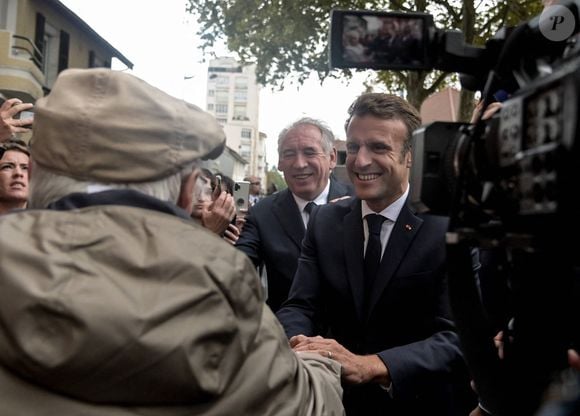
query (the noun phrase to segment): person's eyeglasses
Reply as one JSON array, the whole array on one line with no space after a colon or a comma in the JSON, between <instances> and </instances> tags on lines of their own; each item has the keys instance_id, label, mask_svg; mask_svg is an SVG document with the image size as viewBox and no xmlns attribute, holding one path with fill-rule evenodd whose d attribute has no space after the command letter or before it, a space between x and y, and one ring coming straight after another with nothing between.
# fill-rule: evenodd
<instances>
[{"instance_id":1,"label":"person's eyeglasses","mask_svg":"<svg viewBox=\"0 0 580 416\"><path fill-rule=\"evenodd\" d=\"M251 185L261 185L261 182L250 182Z\"/></svg>"}]
</instances>

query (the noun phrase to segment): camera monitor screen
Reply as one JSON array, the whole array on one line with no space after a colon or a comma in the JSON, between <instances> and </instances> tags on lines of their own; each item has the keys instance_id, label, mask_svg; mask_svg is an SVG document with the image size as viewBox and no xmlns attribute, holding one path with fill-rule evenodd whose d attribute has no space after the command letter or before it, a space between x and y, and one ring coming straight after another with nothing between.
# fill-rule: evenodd
<instances>
[{"instance_id":1,"label":"camera monitor screen","mask_svg":"<svg viewBox=\"0 0 580 416\"><path fill-rule=\"evenodd\" d=\"M428 37L428 28L433 27L432 18L429 14L413 13L402 13L332 10L331 25L330 63L332 67L343 68L402 69L430 69L427 57Z\"/></svg>"}]
</instances>

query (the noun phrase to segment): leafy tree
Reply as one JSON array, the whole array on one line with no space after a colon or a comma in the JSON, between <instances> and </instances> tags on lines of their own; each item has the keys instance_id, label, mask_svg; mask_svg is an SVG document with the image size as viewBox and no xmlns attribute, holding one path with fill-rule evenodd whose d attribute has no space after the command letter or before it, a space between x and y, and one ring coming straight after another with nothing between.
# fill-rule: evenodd
<instances>
[{"instance_id":1,"label":"leafy tree","mask_svg":"<svg viewBox=\"0 0 580 416\"><path fill-rule=\"evenodd\" d=\"M327 77L350 76L352 71L331 71L328 66L327 51L330 10L334 8L353 10L357 9L423 12L433 14L437 28L461 30L465 35L466 43L482 44L501 27L527 20L541 11L540 0L415 0L311 0L307 1L287 0L188 0L188 11L194 14L200 25L199 34L202 40L202 49L209 51L219 39L225 39L230 50L236 53L243 62L254 62L257 66L257 76L260 83L280 88L289 80L303 82L314 71L321 80ZM388 91L405 91L408 100L418 108L426 97L439 89L457 80L452 75L434 71L378 71L368 82L369 89L374 84L384 85ZM462 105L464 120L472 112L473 94L464 91L462 99L468 105Z\"/></svg>"},{"instance_id":2,"label":"leafy tree","mask_svg":"<svg viewBox=\"0 0 580 416\"><path fill-rule=\"evenodd\" d=\"M280 191L287 188L287 185L281 173L277 170L275 166L272 166L270 170L266 172L267 177L266 181L267 185L267 190L270 190L272 183L278 191Z\"/></svg>"}]
</instances>

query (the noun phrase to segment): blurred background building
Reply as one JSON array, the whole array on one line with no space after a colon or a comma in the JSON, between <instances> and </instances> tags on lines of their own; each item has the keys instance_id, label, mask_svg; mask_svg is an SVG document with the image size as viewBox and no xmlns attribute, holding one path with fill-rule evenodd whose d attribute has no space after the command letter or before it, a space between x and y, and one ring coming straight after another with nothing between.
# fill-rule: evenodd
<instances>
[{"instance_id":1,"label":"blurred background building","mask_svg":"<svg viewBox=\"0 0 580 416\"><path fill-rule=\"evenodd\" d=\"M232 57L220 57L209 61L207 85L207 111L213 114L224 128L226 135L226 144L232 154L236 154L246 162L243 167L241 175L239 165L233 169L231 174L225 170L222 162L218 159L216 168L236 180L241 180L245 176L256 176L262 179L262 184L266 184L266 134L259 132L259 96L260 88L256 80L255 69L254 65L243 66Z\"/></svg>"},{"instance_id":2,"label":"blurred background building","mask_svg":"<svg viewBox=\"0 0 580 416\"><path fill-rule=\"evenodd\" d=\"M19 98L26 102L32 102L49 92L59 72L68 68L110 67L114 58L128 68L133 68L132 62L105 40L73 12L57 0L0 0L0 92L7 98Z\"/></svg>"}]
</instances>

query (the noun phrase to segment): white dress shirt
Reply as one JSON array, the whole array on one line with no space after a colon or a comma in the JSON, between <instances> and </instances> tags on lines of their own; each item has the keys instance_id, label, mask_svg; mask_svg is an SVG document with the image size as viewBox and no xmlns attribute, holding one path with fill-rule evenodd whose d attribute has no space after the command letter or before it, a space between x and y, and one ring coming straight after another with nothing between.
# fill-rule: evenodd
<instances>
[{"instance_id":1,"label":"white dress shirt","mask_svg":"<svg viewBox=\"0 0 580 416\"><path fill-rule=\"evenodd\" d=\"M409 187L408 185L406 191L395 201L380 212L375 212L368 207L367 203L363 200L361 204L362 218L369 214L378 214L388 218L382 224L380 236L381 240L381 259L391 234L394 225L406 201L409 191ZM366 248L369 234L367 221L363 219L364 239L364 249L366 253Z\"/></svg>"},{"instance_id":2,"label":"white dress shirt","mask_svg":"<svg viewBox=\"0 0 580 416\"><path fill-rule=\"evenodd\" d=\"M307 226L309 218L309 214L304 209L309 202L313 202L319 205L323 205L327 203L329 193L330 181L329 181L324 189L315 199L311 201L305 200L299 197L293 193L292 194L301 214L305 229Z\"/></svg>"}]
</instances>

